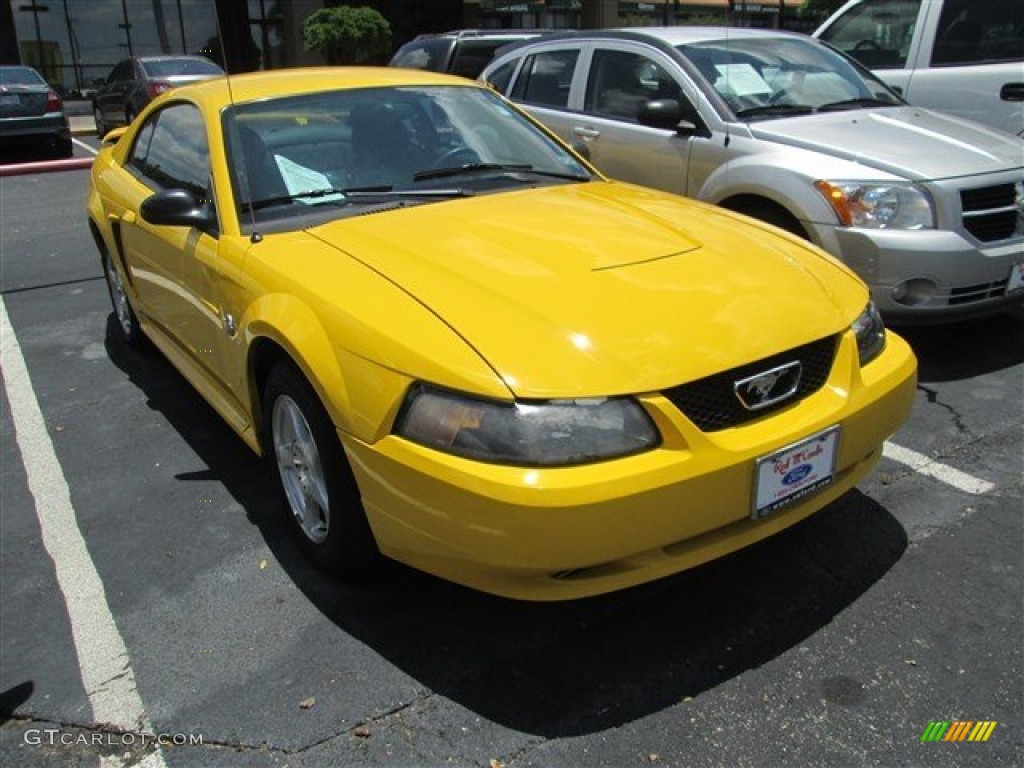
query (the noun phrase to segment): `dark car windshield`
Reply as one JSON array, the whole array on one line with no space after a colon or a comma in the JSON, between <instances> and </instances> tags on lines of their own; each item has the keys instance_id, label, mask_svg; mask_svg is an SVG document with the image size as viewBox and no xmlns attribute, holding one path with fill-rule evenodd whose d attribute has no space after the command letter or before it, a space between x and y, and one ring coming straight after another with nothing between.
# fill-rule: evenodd
<instances>
[{"instance_id":1,"label":"dark car windshield","mask_svg":"<svg viewBox=\"0 0 1024 768\"><path fill-rule=\"evenodd\" d=\"M902 100L877 79L839 53L810 39L787 37L737 38L679 45L678 50L693 63L713 90L721 96L736 116L747 120L775 118L815 112L903 104Z\"/></svg>"},{"instance_id":2,"label":"dark car windshield","mask_svg":"<svg viewBox=\"0 0 1024 768\"><path fill-rule=\"evenodd\" d=\"M224 126L235 199L243 225L306 216L316 211L331 217L367 212L369 206L417 205L536 184L571 183L590 180L590 173L568 152L490 91L474 86L417 86L342 90L263 100L234 106L224 112Z\"/></svg>"},{"instance_id":3,"label":"dark car windshield","mask_svg":"<svg viewBox=\"0 0 1024 768\"><path fill-rule=\"evenodd\" d=\"M180 75L208 75L215 76L223 73L220 67L212 62L201 59L183 58L163 59L143 61L142 66L148 76L156 78Z\"/></svg>"},{"instance_id":4,"label":"dark car windshield","mask_svg":"<svg viewBox=\"0 0 1024 768\"><path fill-rule=\"evenodd\" d=\"M46 81L33 69L26 67L2 67L0 70L0 85L46 85Z\"/></svg>"}]
</instances>

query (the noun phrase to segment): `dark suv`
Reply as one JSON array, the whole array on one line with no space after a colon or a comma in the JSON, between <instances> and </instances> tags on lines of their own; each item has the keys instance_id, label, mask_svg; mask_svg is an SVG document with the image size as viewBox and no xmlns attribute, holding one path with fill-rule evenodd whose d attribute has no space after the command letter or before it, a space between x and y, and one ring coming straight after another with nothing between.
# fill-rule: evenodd
<instances>
[{"instance_id":1,"label":"dark suv","mask_svg":"<svg viewBox=\"0 0 1024 768\"><path fill-rule=\"evenodd\" d=\"M429 70L449 73L475 79L492 58L497 50L506 45L542 35L546 30L517 30L495 29L491 30L466 30L420 35L400 48L389 62L390 66Z\"/></svg>"}]
</instances>

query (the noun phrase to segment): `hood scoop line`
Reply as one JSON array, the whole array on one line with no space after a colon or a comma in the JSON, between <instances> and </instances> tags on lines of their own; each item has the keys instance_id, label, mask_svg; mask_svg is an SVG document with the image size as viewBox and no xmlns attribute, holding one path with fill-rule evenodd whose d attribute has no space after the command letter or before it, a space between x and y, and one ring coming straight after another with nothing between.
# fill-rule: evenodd
<instances>
[{"instance_id":1,"label":"hood scoop line","mask_svg":"<svg viewBox=\"0 0 1024 768\"><path fill-rule=\"evenodd\" d=\"M701 249L699 245L694 245L692 247L679 251L659 256L644 258L633 261L604 265L592 268L591 272L598 272L660 261L672 258Z\"/></svg>"}]
</instances>

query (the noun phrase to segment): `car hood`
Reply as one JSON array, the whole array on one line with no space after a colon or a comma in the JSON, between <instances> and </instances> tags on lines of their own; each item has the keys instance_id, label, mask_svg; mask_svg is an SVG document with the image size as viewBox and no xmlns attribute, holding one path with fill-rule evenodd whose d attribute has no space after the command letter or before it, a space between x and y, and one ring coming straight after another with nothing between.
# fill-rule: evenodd
<instances>
[{"instance_id":1,"label":"car hood","mask_svg":"<svg viewBox=\"0 0 1024 768\"><path fill-rule=\"evenodd\" d=\"M625 184L598 182L522 190L447 201L334 221L309 232L367 265L431 310L481 356L516 396L541 398L608 395L652 391L702 377L844 330L867 303L867 290L844 266L799 241L714 207Z\"/></svg>"},{"instance_id":2,"label":"car hood","mask_svg":"<svg viewBox=\"0 0 1024 768\"><path fill-rule=\"evenodd\" d=\"M909 179L923 181L997 172L1024 165L1024 153L1020 139L973 122L913 107L891 108L837 112L752 123L749 128L755 138L824 153Z\"/></svg>"}]
</instances>

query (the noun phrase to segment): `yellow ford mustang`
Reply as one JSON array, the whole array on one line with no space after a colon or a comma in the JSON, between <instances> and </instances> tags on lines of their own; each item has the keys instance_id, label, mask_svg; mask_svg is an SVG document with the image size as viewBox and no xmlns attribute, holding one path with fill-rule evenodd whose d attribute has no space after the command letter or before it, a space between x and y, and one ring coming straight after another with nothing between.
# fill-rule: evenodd
<instances>
[{"instance_id":1,"label":"yellow ford mustang","mask_svg":"<svg viewBox=\"0 0 1024 768\"><path fill-rule=\"evenodd\" d=\"M916 361L904 341L884 329L863 285L848 269L801 240L714 207L606 179L502 98L470 81L413 71L339 68L265 73L183 87L158 98L129 128L108 137L93 167L87 213L125 342L152 341L252 448L274 464L298 539L315 564L335 572L364 566L380 553L451 580L505 596L546 601L612 591L679 571L750 544L805 518L853 487L879 458L883 441L906 419L914 391Z\"/></svg>"}]
</instances>

